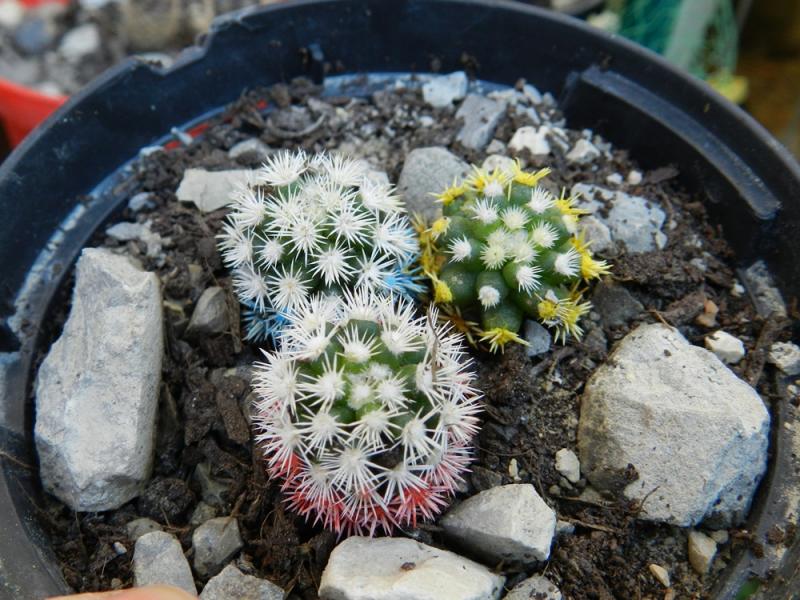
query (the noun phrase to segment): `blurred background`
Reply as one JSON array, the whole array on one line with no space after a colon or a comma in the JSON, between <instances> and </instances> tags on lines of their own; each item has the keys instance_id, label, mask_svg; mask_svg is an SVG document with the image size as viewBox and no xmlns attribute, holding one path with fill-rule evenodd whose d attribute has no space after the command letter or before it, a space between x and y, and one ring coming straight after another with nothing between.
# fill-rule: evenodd
<instances>
[{"instance_id":1,"label":"blurred background","mask_svg":"<svg viewBox=\"0 0 800 600\"><path fill-rule=\"evenodd\" d=\"M127 56L135 54L150 62L168 66L180 50L206 31L216 15L253 5L276 3L282 0L0 0L0 157L21 140L30 128L94 77ZM593 25L635 41L663 55L666 59L704 80L733 101L740 104L766 126L796 156L800 157L800 0L532 0L527 2L582 18Z\"/></svg>"}]
</instances>

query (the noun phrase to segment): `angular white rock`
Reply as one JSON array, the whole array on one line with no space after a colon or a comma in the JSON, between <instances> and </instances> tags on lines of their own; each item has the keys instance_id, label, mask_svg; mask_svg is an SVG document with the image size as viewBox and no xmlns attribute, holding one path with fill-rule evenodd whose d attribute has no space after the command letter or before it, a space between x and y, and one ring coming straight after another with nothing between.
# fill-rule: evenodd
<instances>
[{"instance_id":1,"label":"angular white rock","mask_svg":"<svg viewBox=\"0 0 800 600\"><path fill-rule=\"evenodd\" d=\"M431 194L440 193L455 182L464 178L469 173L469 165L443 147L416 148L407 155L398 183L398 190L402 195L407 209L410 214L420 214L430 222L436 219L441 213L441 206Z\"/></svg>"},{"instance_id":2,"label":"angular white rock","mask_svg":"<svg viewBox=\"0 0 800 600\"><path fill-rule=\"evenodd\" d=\"M186 331L186 336L206 336L224 333L230 327L228 309L225 290L217 285L203 291L196 304Z\"/></svg>"},{"instance_id":3,"label":"angular white rock","mask_svg":"<svg viewBox=\"0 0 800 600\"><path fill-rule=\"evenodd\" d=\"M704 341L706 348L712 352L725 363L732 364L738 363L745 355L745 350L743 342L736 337L726 332L720 330L707 336Z\"/></svg>"},{"instance_id":4,"label":"angular white rock","mask_svg":"<svg viewBox=\"0 0 800 600\"><path fill-rule=\"evenodd\" d=\"M585 164L591 162L600 156L601 154L600 150L590 142L588 140L581 138L576 143L574 147L567 153L566 158L568 161L580 164Z\"/></svg>"},{"instance_id":5,"label":"angular white rock","mask_svg":"<svg viewBox=\"0 0 800 600\"><path fill-rule=\"evenodd\" d=\"M228 157L234 160L251 161L265 161L275 151L258 138L250 138L234 145L228 152Z\"/></svg>"},{"instance_id":6,"label":"angular white rock","mask_svg":"<svg viewBox=\"0 0 800 600\"><path fill-rule=\"evenodd\" d=\"M580 463L576 454L571 450L566 448L561 448L555 455L555 469L570 482L577 483L580 478Z\"/></svg>"},{"instance_id":7,"label":"angular white rock","mask_svg":"<svg viewBox=\"0 0 800 600\"><path fill-rule=\"evenodd\" d=\"M535 156L544 156L549 154L551 149L546 137L549 128L543 126L538 129L531 126L525 126L520 128L515 132L510 141L508 146L511 151L518 153L526 150Z\"/></svg>"},{"instance_id":8,"label":"angular white rock","mask_svg":"<svg viewBox=\"0 0 800 600\"><path fill-rule=\"evenodd\" d=\"M769 362L776 365L782 371L787 375L792 376L800 374L800 347L793 343L777 342L770 347L768 358Z\"/></svg>"},{"instance_id":9,"label":"angular white rock","mask_svg":"<svg viewBox=\"0 0 800 600\"><path fill-rule=\"evenodd\" d=\"M558 587L546 578L538 575L529 578L516 585L504 598L504 600L562 600L562 595Z\"/></svg>"},{"instance_id":10,"label":"angular white rock","mask_svg":"<svg viewBox=\"0 0 800 600\"><path fill-rule=\"evenodd\" d=\"M177 199L183 202L192 202L203 212L212 212L225 206L231 202L233 192L240 187L254 180L255 171L244 169L211 172L203 169L187 169L176 192Z\"/></svg>"},{"instance_id":11,"label":"angular white rock","mask_svg":"<svg viewBox=\"0 0 800 600\"><path fill-rule=\"evenodd\" d=\"M426 103L437 108L452 106L453 102L463 99L467 93L468 81L466 73L462 71L457 71L448 75L436 76L422 86L423 97Z\"/></svg>"},{"instance_id":12,"label":"angular white rock","mask_svg":"<svg viewBox=\"0 0 800 600\"><path fill-rule=\"evenodd\" d=\"M140 587L159 584L174 586L196 596L196 588L190 566L184 555L180 542L174 535L161 531L156 531L142 535L136 542L133 557L134 587Z\"/></svg>"},{"instance_id":13,"label":"angular white rock","mask_svg":"<svg viewBox=\"0 0 800 600\"><path fill-rule=\"evenodd\" d=\"M228 565L217 575L208 581L200 596L200 600L284 600L286 595L283 589L268 581L244 574L233 565Z\"/></svg>"},{"instance_id":14,"label":"angular white rock","mask_svg":"<svg viewBox=\"0 0 800 600\"><path fill-rule=\"evenodd\" d=\"M481 600L498 599L503 591L504 577L495 574L485 567L453 553L428 546L406 538L380 538L350 537L335 548L322 575L319 593L321 600Z\"/></svg>"},{"instance_id":15,"label":"angular white rock","mask_svg":"<svg viewBox=\"0 0 800 600\"><path fill-rule=\"evenodd\" d=\"M663 587L668 588L670 587L670 579L669 572L663 567L655 563L651 563L648 567L650 572L659 582Z\"/></svg>"},{"instance_id":16,"label":"angular white rock","mask_svg":"<svg viewBox=\"0 0 800 600\"><path fill-rule=\"evenodd\" d=\"M163 354L162 309L159 281L155 274L141 271L125 258L100 249L86 248L76 265L76 280L70 314L60 338L54 343L39 370L36 386L36 411L35 438L40 464L40 476L45 489L77 511L101 511L115 509L139 494L150 475L154 445L156 412Z\"/></svg>"},{"instance_id":17,"label":"angular white rock","mask_svg":"<svg viewBox=\"0 0 800 600\"><path fill-rule=\"evenodd\" d=\"M99 50L101 42L100 32L97 25L93 23L86 23L67 32L63 37L59 47L59 52L67 61L75 63L92 54Z\"/></svg>"},{"instance_id":18,"label":"angular white rock","mask_svg":"<svg viewBox=\"0 0 800 600\"><path fill-rule=\"evenodd\" d=\"M637 170L633 170L628 173L627 182L632 185L639 185L642 181L643 177L641 172Z\"/></svg>"},{"instance_id":19,"label":"angular white rock","mask_svg":"<svg viewBox=\"0 0 800 600\"><path fill-rule=\"evenodd\" d=\"M678 331L660 324L640 325L621 341L606 363L594 373L587 384L582 400L578 439L582 470L592 484L601 489L613 487L621 472L631 463L640 477L623 488L627 498L644 502L642 518L684 526L695 525L710 515L723 524L740 523L748 511L756 486L765 472L770 418L762 400L755 391L732 372L711 352L688 343Z\"/></svg>"},{"instance_id":20,"label":"angular white rock","mask_svg":"<svg viewBox=\"0 0 800 600\"><path fill-rule=\"evenodd\" d=\"M498 169L501 171L509 174L514 172L515 161L509 157L497 154L490 154L484 161L481 166L482 169L490 173Z\"/></svg>"},{"instance_id":21,"label":"angular white rock","mask_svg":"<svg viewBox=\"0 0 800 600\"><path fill-rule=\"evenodd\" d=\"M526 354L530 357L537 356L546 352L550 349L552 337L549 331L539 323L531 319L527 319L524 324L524 337L528 344L526 348Z\"/></svg>"},{"instance_id":22,"label":"angular white rock","mask_svg":"<svg viewBox=\"0 0 800 600\"><path fill-rule=\"evenodd\" d=\"M688 555L689 561L693 569L699 574L703 575L708 573L717 551L717 546L715 540L696 530L691 530L688 535Z\"/></svg>"},{"instance_id":23,"label":"angular white rock","mask_svg":"<svg viewBox=\"0 0 800 600\"><path fill-rule=\"evenodd\" d=\"M586 242L591 243L591 250L594 252L603 252L611 247L612 243L610 231L606 224L592 214L579 219L579 227L583 232L584 238Z\"/></svg>"},{"instance_id":24,"label":"angular white rock","mask_svg":"<svg viewBox=\"0 0 800 600\"><path fill-rule=\"evenodd\" d=\"M448 536L484 559L492 562L509 561L530 564L548 559L556 524L556 513L549 507L530 484L512 484L492 488L469 498L450 511L441 519L440 524Z\"/></svg>"},{"instance_id":25,"label":"angular white rock","mask_svg":"<svg viewBox=\"0 0 800 600\"><path fill-rule=\"evenodd\" d=\"M505 102L493 100L484 96L473 94L469 94L456 113L456 117L463 119L464 124L455 138L465 147L474 150L481 150L486 147L493 135L496 128L506 111L507 106Z\"/></svg>"}]
</instances>

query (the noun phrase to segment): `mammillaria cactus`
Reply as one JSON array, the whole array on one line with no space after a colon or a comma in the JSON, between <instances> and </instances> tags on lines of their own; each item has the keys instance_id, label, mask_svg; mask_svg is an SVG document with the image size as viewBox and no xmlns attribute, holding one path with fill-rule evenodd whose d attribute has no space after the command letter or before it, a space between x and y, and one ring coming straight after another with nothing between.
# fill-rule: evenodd
<instances>
[{"instance_id":1,"label":"mammillaria cactus","mask_svg":"<svg viewBox=\"0 0 800 600\"><path fill-rule=\"evenodd\" d=\"M415 317L413 304L363 290L341 298L319 295L298 303L281 335L280 350L267 354L266 363L257 364L254 388L259 397L256 409L257 442L263 446L270 474L283 480L282 488L293 510L335 531L374 534L379 527L388 533L394 526L414 525L418 518L431 518L443 508L469 462L469 444L477 429L478 394L471 386L473 378L458 335L451 333L449 325L436 325L435 315Z\"/></svg>"},{"instance_id":2,"label":"mammillaria cactus","mask_svg":"<svg viewBox=\"0 0 800 600\"><path fill-rule=\"evenodd\" d=\"M363 164L337 155L320 154L310 157L303 152L284 151L270 158L258 172L253 183L234 193L231 215L220 237L220 246L225 264L233 270L234 286L245 309L246 338L257 341L276 336L284 324L287 314L317 292L336 293L342 290L364 288L405 296L420 290L411 266L419 254L416 235L403 213L401 203L389 185L369 178Z\"/></svg>"},{"instance_id":3,"label":"mammillaria cactus","mask_svg":"<svg viewBox=\"0 0 800 600\"><path fill-rule=\"evenodd\" d=\"M478 169L464 182L455 184L437 196L443 204L443 215L422 236L422 267L434 284L434 302L442 305L445 312L466 330L475 329L494 351L510 341L523 342L518 335L524 316L532 317L555 329L555 338L564 341L569 334L578 337L583 333L578 320L589 310L590 304L582 300L579 284L610 272L607 263L594 259L582 235L577 235L579 215L584 212L575 207L574 199L566 196L556 197L537 183L550 172L547 168L534 173L524 172L517 161L511 172L497 169L490 173Z\"/></svg>"}]
</instances>

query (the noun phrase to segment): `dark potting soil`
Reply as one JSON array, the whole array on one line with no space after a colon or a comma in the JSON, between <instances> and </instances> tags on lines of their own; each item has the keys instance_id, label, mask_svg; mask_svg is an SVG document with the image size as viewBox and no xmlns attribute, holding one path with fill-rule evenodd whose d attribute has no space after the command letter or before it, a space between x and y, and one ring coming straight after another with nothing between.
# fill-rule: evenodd
<instances>
[{"instance_id":1,"label":"dark potting soil","mask_svg":"<svg viewBox=\"0 0 800 600\"><path fill-rule=\"evenodd\" d=\"M145 222L164 239L162 251L149 253L140 241L118 242L99 231L92 243L127 253L161 278L165 304L166 355L163 370L156 455L152 480L139 498L112 512L76 514L52 497L45 497L42 511L67 583L80 592L131 586L133 543L127 536L125 524L138 517L150 517L178 537L191 560L191 535L199 521L191 518L202 500L205 517L232 515L238 520L245 546L235 563L242 571L271 580L287 590L291 599L315 599L320 576L337 538L286 511L277 485L266 479L259 450L251 444L247 419L251 400L248 366L258 357L258 349L242 341L229 273L222 266L215 241L226 211L204 214L174 197L184 170L192 166L211 170L258 165L258 161L238 163L227 156L230 147L255 136L274 148L303 148L309 151L338 150L366 157L396 182L409 150L438 144L479 165L485 155L463 149L454 139L460 126L453 111L429 108L416 89L388 89L365 98L319 97L320 89L304 81L246 93L189 145L174 144L136 159L129 177L111 192L126 197L146 191L152 204L136 213L124 209L120 220ZM585 336L530 359L522 347L509 347L502 356L474 352L485 400L483 429L476 441L476 459L459 499L500 484L529 482L575 531L556 538L549 561L528 572L497 564L508 577L507 587L534 573L545 573L569 599L705 598L715 578L695 575L687 561L687 530L638 520L639 507L618 494L602 496L585 492L586 481L570 484L555 470L555 452L564 447L575 449L580 397L587 378L605 359L611 346L639 323L661 320L678 327L689 340L700 345L706 334L720 327L743 340L749 354L733 370L756 387L768 405L777 397L764 372L764 349L781 336L785 324L760 319L746 295L731 293L735 280L731 254L719 230L707 222L699 190L689 194L676 185L677 170L668 167L645 173L642 182L623 189L657 203L667 212L669 242L663 250L633 256L620 249L600 255L613 263L613 277L591 290L597 306L587 319ZM567 161L563 149L555 146L547 160L529 161L529 166L551 166L550 180L561 189L584 181L605 187L608 174L627 174L637 166L622 150L583 166ZM227 289L233 326L223 335L198 339L185 334L194 304L204 289L213 284ZM730 530L730 541L721 545L714 570L718 572L737 550L785 540L752 540L744 531ZM523 111L509 110L494 135L506 144L518 127L533 124ZM435 523L396 533L446 547ZM69 286L65 286L62 303L51 319L54 339L68 312ZM667 592L647 570L651 562L667 568L673 587ZM620 489L637 475L633 469L620 473ZM571 148L581 133L567 130Z\"/></svg>"}]
</instances>

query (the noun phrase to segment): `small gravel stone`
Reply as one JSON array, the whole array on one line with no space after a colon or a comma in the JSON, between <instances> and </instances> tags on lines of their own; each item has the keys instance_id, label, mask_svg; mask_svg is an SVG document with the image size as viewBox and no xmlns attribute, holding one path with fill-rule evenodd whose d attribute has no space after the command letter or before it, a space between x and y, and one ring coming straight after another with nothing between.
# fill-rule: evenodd
<instances>
[{"instance_id":1,"label":"small gravel stone","mask_svg":"<svg viewBox=\"0 0 800 600\"><path fill-rule=\"evenodd\" d=\"M437 108L452 106L455 101L463 99L467 93L468 81L466 73L462 71L458 71L448 75L436 76L422 86L423 97L426 103Z\"/></svg>"},{"instance_id":2,"label":"small gravel stone","mask_svg":"<svg viewBox=\"0 0 800 600\"><path fill-rule=\"evenodd\" d=\"M688 536L688 553L689 561L693 569L700 575L705 575L709 570L715 556L717 547L716 543L713 539L698 531L692 529Z\"/></svg>"},{"instance_id":3,"label":"small gravel stone","mask_svg":"<svg viewBox=\"0 0 800 600\"><path fill-rule=\"evenodd\" d=\"M480 95L470 94L466 98L456 113L456 118L462 118L464 123L456 138L464 147L474 150L483 150L492 138L495 130L506 111L506 104Z\"/></svg>"},{"instance_id":4,"label":"small gravel stone","mask_svg":"<svg viewBox=\"0 0 800 600\"><path fill-rule=\"evenodd\" d=\"M184 555L180 542L174 535L161 531L144 534L136 541L133 558L134 586L139 587L160 584L174 586L196 596L196 588L190 566Z\"/></svg>"},{"instance_id":5,"label":"small gravel stone","mask_svg":"<svg viewBox=\"0 0 800 600\"><path fill-rule=\"evenodd\" d=\"M709 536L719 545L723 545L728 542L730 537L728 531L724 530L718 530L710 532Z\"/></svg>"},{"instance_id":6,"label":"small gravel stone","mask_svg":"<svg viewBox=\"0 0 800 600\"><path fill-rule=\"evenodd\" d=\"M617 192L606 222L613 240L624 242L629 252L634 253L648 252L657 249L662 249L666 244L667 239L661 229L667 216L661 208L642 197Z\"/></svg>"},{"instance_id":7,"label":"small gravel stone","mask_svg":"<svg viewBox=\"0 0 800 600\"><path fill-rule=\"evenodd\" d=\"M481 168L490 173L498 169L503 172L508 173L513 173L515 163L514 160L506 156L497 154L491 154L483 161Z\"/></svg>"},{"instance_id":8,"label":"small gravel stone","mask_svg":"<svg viewBox=\"0 0 800 600\"><path fill-rule=\"evenodd\" d=\"M219 209L229 204L232 198L232 192L239 187L244 185L254 177L254 171L243 169L211 172L203 169L187 169L176 193L177 200L184 202L192 202L203 212L208 213Z\"/></svg>"},{"instance_id":9,"label":"small gravel stone","mask_svg":"<svg viewBox=\"0 0 800 600\"><path fill-rule=\"evenodd\" d=\"M487 600L500 598L505 578L495 574L485 567L453 553L426 545L407 538L370 538L354 536L347 539L335 548L322 575L319 592L321 600Z\"/></svg>"},{"instance_id":10,"label":"small gravel stone","mask_svg":"<svg viewBox=\"0 0 800 600\"><path fill-rule=\"evenodd\" d=\"M63 37L59 46L59 53L68 61L72 63L77 63L87 57L95 53L100 49L101 41L100 31L97 25L93 23L86 23L68 31Z\"/></svg>"},{"instance_id":11,"label":"small gravel stone","mask_svg":"<svg viewBox=\"0 0 800 600\"><path fill-rule=\"evenodd\" d=\"M430 193L441 193L455 181L463 179L469 173L469 165L443 147L428 147L413 149L407 156L398 181L398 190L402 195L409 214L420 214L431 223L441 214L441 207Z\"/></svg>"},{"instance_id":12,"label":"small gravel stone","mask_svg":"<svg viewBox=\"0 0 800 600\"><path fill-rule=\"evenodd\" d=\"M514 153L518 154L526 150L533 156L544 156L549 154L551 149L546 137L548 129L544 126L538 129L530 126L525 126L518 129L512 137L509 143L509 150Z\"/></svg>"},{"instance_id":13,"label":"small gravel stone","mask_svg":"<svg viewBox=\"0 0 800 600\"><path fill-rule=\"evenodd\" d=\"M570 162L581 164L586 164L591 162L601 156L601 152L590 142L584 139L580 139L565 157Z\"/></svg>"},{"instance_id":14,"label":"small gravel stone","mask_svg":"<svg viewBox=\"0 0 800 600\"><path fill-rule=\"evenodd\" d=\"M548 559L556 522L556 514L541 498L531 484L511 484L493 488L471 497L450 511L441 519L440 524L448 537L489 561L512 561L529 564Z\"/></svg>"},{"instance_id":15,"label":"small gravel stone","mask_svg":"<svg viewBox=\"0 0 800 600\"><path fill-rule=\"evenodd\" d=\"M210 505L202 501L198 503L193 511L189 521L190 525L197 526L217 516L217 509L213 506Z\"/></svg>"},{"instance_id":16,"label":"small gravel stone","mask_svg":"<svg viewBox=\"0 0 800 600\"><path fill-rule=\"evenodd\" d=\"M651 563L648 567L649 571L664 588L670 588L670 577L668 571L663 567L655 563Z\"/></svg>"},{"instance_id":17,"label":"small gravel stone","mask_svg":"<svg viewBox=\"0 0 800 600\"><path fill-rule=\"evenodd\" d=\"M13 35L14 42L17 47L23 53L30 56L35 56L44 53L53 43L56 33L56 29L52 21L42 16L30 16L25 18L16 28Z\"/></svg>"},{"instance_id":18,"label":"small gravel stone","mask_svg":"<svg viewBox=\"0 0 800 600\"><path fill-rule=\"evenodd\" d=\"M800 374L800 347L793 343L777 342L770 347L768 358L769 362L775 365L788 376L795 376Z\"/></svg>"},{"instance_id":19,"label":"small gravel stone","mask_svg":"<svg viewBox=\"0 0 800 600\"><path fill-rule=\"evenodd\" d=\"M555 469L571 483L577 483L580 478L580 463L576 454L571 450L566 448L562 448L555 454Z\"/></svg>"},{"instance_id":20,"label":"small gravel stone","mask_svg":"<svg viewBox=\"0 0 800 600\"><path fill-rule=\"evenodd\" d=\"M611 248L612 244L611 235L608 226L599 219L593 215L589 215L584 217L579 221L579 225L582 229L585 241L591 244L592 251L597 252L602 252Z\"/></svg>"},{"instance_id":21,"label":"small gravel stone","mask_svg":"<svg viewBox=\"0 0 800 600\"><path fill-rule=\"evenodd\" d=\"M129 539L135 542L143 535L156 531L161 531L162 529L161 525L155 521L146 517L142 517L131 521L126 525L126 531Z\"/></svg>"},{"instance_id":22,"label":"small gravel stone","mask_svg":"<svg viewBox=\"0 0 800 600\"><path fill-rule=\"evenodd\" d=\"M286 595L283 589L268 581L244 574L233 565L228 565L217 575L208 581L200 596L200 600L283 600Z\"/></svg>"},{"instance_id":23,"label":"small gravel stone","mask_svg":"<svg viewBox=\"0 0 800 600\"><path fill-rule=\"evenodd\" d=\"M604 282L600 282L596 287L592 297L594 308L600 316L604 327L616 327L624 325L639 316L644 310L644 306L623 286Z\"/></svg>"},{"instance_id":24,"label":"small gravel stone","mask_svg":"<svg viewBox=\"0 0 800 600\"><path fill-rule=\"evenodd\" d=\"M226 502L226 497L229 488L224 482L220 482L212 476L210 463L202 462L197 465L193 474L193 478L200 487L203 501L215 507L223 507Z\"/></svg>"},{"instance_id":25,"label":"small gravel stone","mask_svg":"<svg viewBox=\"0 0 800 600\"><path fill-rule=\"evenodd\" d=\"M524 338L529 344L526 348L526 352L527 356L532 357L546 353L550 349L551 343L551 335L549 331L539 323L533 320L526 320L524 327Z\"/></svg>"},{"instance_id":26,"label":"small gravel stone","mask_svg":"<svg viewBox=\"0 0 800 600\"><path fill-rule=\"evenodd\" d=\"M529 578L516 585L504 598L504 600L562 600L562 595L558 587L546 578L538 575Z\"/></svg>"},{"instance_id":27,"label":"small gravel stone","mask_svg":"<svg viewBox=\"0 0 800 600\"><path fill-rule=\"evenodd\" d=\"M249 163L261 161L265 161L275 151L258 138L252 138L238 143L232 147L228 152L228 157L239 162Z\"/></svg>"},{"instance_id":28,"label":"small gravel stone","mask_svg":"<svg viewBox=\"0 0 800 600\"><path fill-rule=\"evenodd\" d=\"M6 0L0 3L0 25L8 30L12 30L20 24L25 14L24 8L22 6L17 0Z\"/></svg>"},{"instance_id":29,"label":"small gravel stone","mask_svg":"<svg viewBox=\"0 0 800 600\"><path fill-rule=\"evenodd\" d=\"M641 172L637 170L633 170L628 173L627 182L631 185L638 185L642 182L643 176Z\"/></svg>"},{"instance_id":30,"label":"small gravel stone","mask_svg":"<svg viewBox=\"0 0 800 600\"><path fill-rule=\"evenodd\" d=\"M618 173L612 173L606 177L606 182L613 185L622 185L623 181L622 175Z\"/></svg>"},{"instance_id":31,"label":"small gravel stone","mask_svg":"<svg viewBox=\"0 0 800 600\"><path fill-rule=\"evenodd\" d=\"M142 192L132 196L128 202L128 209L133 212L137 212L145 208L152 208L156 205L152 200L152 195L147 192Z\"/></svg>"},{"instance_id":32,"label":"small gravel stone","mask_svg":"<svg viewBox=\"0 0 800 600\"><path fill-rule=\"evenodd\" d=\"M489 144L485 150L487 155L505 155L506 149L506 145L501 141L497 139L493 139Z\"/></svg>"},{"instance_id":33,"label":"small gravel stone","mask_svg":"<svg viewBox=\"0 0 800 600\"><path fill-rule=\"evenodd\" d=\"M574 534L575 529L575 525L567 521L557 520L556 524L555 533L555 537L560 537Z\"/></svg>"},{"instance_id":34,"label":"small gravel stone","mask_svg":"<svg viewBox=\"0 0 800 600\"><path fill-rule=\"evenodd\" d=\"M191 537L194 551L194 567L198 574L204 577L215 575L236 555L243 546L243 542L240 533L237 520L231 517L218 517L205 522L196 529Z\"/></svg>"},{"instance_id":35,"label":"small gravel stone","mask_svg":"<svg viewBox=\"0 0 800 600\"><path fill-rule=\"evenodd\" d=\"M780 292L775 285L766 265L763 261L758 261L746 269L739 271L740 278L750 295L760 316L767 318L774 314L778 317L787 317L786 306Z\"/></svg>"},{"instance_id":36,"label":"small gravel stone","mask_svg":"<svg viewBox=\"0 0 800 600\"><path fill-rule=\"evenodd\" d=\"M221 334L227 331L230 326L228 309L225 290L221 287L214 286L206 289L198 300L186 331L187 337L200 337Z\"/></svg>"},{"instance_id":37,"label":"small gravel stone","mask_svg":"<svg viewBox=\"0 0 800 600\"><path fill-rule=\"evenodd\" d=\"M542 95L536 87L531 84L527 83L523 85L523 93L530 102L537 105L542 103L543 100Z\"/></svg>"},{"instance_id":38,"label":"small gravel stone","mask_svg":"<svg viewBox=\"0 0 800 600\"><path fill-rule=\"evenodd\" d=\"M711 351L724 362L730 364L737 364L745 355L745 348L743 342L736 337L726 332L720 330L709 335L704 340L706 348Z\"/></svg>"}]
</instances>

